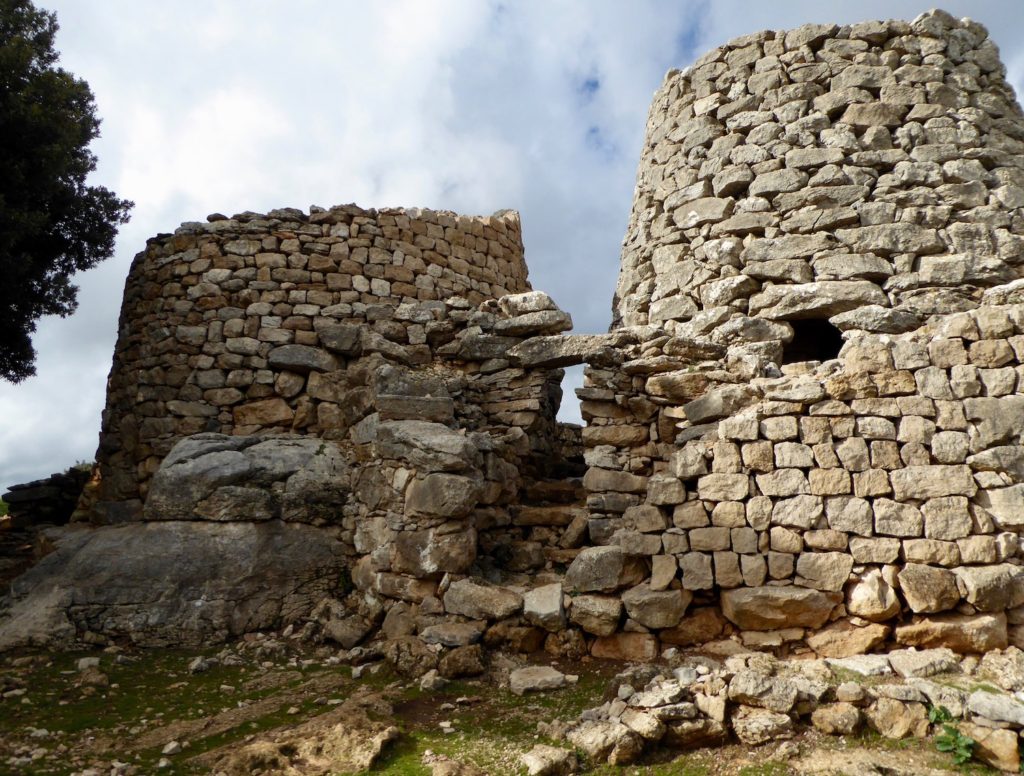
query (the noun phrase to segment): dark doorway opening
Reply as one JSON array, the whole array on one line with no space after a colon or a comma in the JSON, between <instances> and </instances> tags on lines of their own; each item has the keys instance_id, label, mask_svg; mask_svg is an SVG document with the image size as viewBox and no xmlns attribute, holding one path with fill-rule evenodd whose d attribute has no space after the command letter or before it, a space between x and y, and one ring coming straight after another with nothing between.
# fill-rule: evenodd
<instances>
[{"instance_id":1,"label":"dark doorway opening","mask_svg":"<svg viewBox=\"0 0 1024 776\"><path fill-rule=\"evenodd\" d=\"M790 320L794 333L791 343L784 345L782 363L787 364L808 361L824 361L837 358L843 343L841 331L824 319Z\"/></svg>"}]
</instances>

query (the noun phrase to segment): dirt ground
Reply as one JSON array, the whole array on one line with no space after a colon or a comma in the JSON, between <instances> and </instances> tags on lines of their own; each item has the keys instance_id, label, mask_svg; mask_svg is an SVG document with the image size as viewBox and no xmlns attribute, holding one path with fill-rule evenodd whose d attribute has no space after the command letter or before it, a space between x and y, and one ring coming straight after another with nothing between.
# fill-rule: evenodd
<instances>
[{"instance_id":1,"label":"dirt ground","mask_svg":"<svg viewBox=\"0 0 1024 776\"><path fill-rule=\"evenodd\" d=\"M428 691L394 676L384 664L352 668L341 663L333 651L266 638L242 642L227 649L202 652L116 649L66 654L26 653L0 657L0 774L76 774L80 776L123 776L149 774L282 774L300 776L352 773L439 776L525 774L518 757L538 743L566 746L537 735L537 722L576 718L582 710L601 704L608 681L624 666L602 660L560 667L581 676L578 685L519 698L495 683L494 677L452 682L443 689ZM843 740L804 730L796 739L752 748L740 745L683 753L663 749L636 766L591 766L585 773L720 776L926 776L955 773L997 773L978 765L957 767L928 740L889 741L869 732ZM531 663L551 662L538 654Z\"/></svg>"}]
</instances>

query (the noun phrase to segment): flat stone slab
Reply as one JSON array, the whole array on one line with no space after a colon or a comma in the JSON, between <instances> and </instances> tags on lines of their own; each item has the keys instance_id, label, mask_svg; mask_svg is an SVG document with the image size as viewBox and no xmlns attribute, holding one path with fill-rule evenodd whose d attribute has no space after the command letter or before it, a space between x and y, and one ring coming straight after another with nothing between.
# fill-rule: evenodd
<instances>
[{"instance_id":1,"label":"flat stone slab","mask_svg":"<svg viewBox=\"0 0 1024 776\"><path fill-rule=\"evenodd\" d=\"M956 673L960 671L959 660L954 652L947 648L919 650L912 649L898 650L889 653L888 657L890 664L897 674L905 678L916 677L927 677L942 673Z\"/></svg>"},{"instance_id":2,"label":"flat stone slab","mask_svg":"<svg viewBox=\"0 0 1024 776\"><path fill-rule=\"evenodd\" d=\"M825 662L831 667L854 672L863 676L877 676L888 675L894 673L886 655L859 655L845 658L827 658Z\"/></svg>"},{"instance_id":3,"label":"flat stone slab","mask_svg":"<svg viewBox=\"0 0 1024 776\"><path fill-rule=\"evenodd\" d=\"M521 696L528 692L542 691L562 688L566 683L566 676L552 667L544 666L530 666L510 672L510 689L516 695Z\"/></svg>"}]
</instances>

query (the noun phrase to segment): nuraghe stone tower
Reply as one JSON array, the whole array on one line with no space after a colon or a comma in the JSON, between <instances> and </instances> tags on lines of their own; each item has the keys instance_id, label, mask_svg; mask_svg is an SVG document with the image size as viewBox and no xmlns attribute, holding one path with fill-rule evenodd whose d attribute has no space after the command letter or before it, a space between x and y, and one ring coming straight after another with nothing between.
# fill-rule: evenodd
<instances>
[{"instance_id":1,"label":"nuraghe stone tower","mask_svg":"<svg viewBox=\"0 0 1024 776\"><path fill-rule=\"evenodd\" d=\"M722 640L840 657L896 644L979 652L1024 642L1024 569L1019 537L1024 524L1024 124L995 47L980 24L932 11L915 20L815 26L745 36L668 75L651 108L609 334L571 335L569 319L545 294L529 290L515 213L479 218L427 211L338 209L216 216L151 240L128 279L98 458L101 480L85 502L99 528L71 532L57 552L15 583L12 614L0 628L0 646L85 631L150 643L209 640L292 623L349 647L383 639L383 654L408 673L444 665L446 650L491 647L652 660L665 648ZM555 423L561 366L586 362L582 432Z\"/></svg>"}]
</instances>

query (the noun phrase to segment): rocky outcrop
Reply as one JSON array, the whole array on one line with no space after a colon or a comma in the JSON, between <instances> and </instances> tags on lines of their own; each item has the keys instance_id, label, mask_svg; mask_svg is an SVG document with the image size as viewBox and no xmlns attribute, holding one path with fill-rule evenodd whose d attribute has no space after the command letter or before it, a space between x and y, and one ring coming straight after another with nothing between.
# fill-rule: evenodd
<instances>
[{"instance_id":1,"label":"rocky outcrop","mask_svg":"<svg viewBox=\"0 0 1024 776\"><path fill-rule=\"evenodd\" d=\"M50 533L56 549L13 583L0 624L0 649L73 640L77 635L89 633L112 638L124 638L143 646L197 645L218 642L250 632L280 627L307 616L319 601L342 591L345 585L345 550L335 530L270 520L261 522L164 521L97 528L71 527Z\"/></svg>"}]
</instances>

